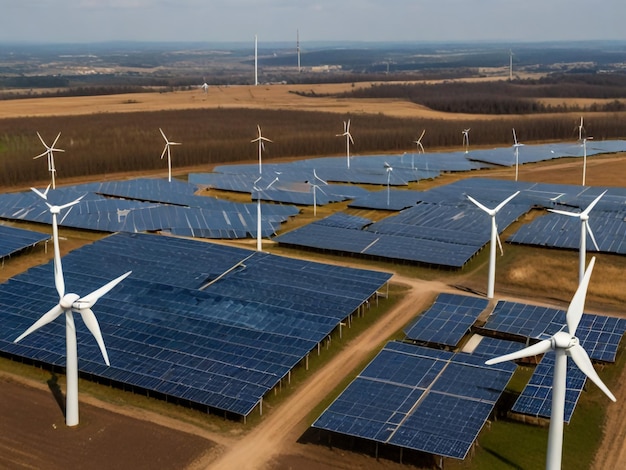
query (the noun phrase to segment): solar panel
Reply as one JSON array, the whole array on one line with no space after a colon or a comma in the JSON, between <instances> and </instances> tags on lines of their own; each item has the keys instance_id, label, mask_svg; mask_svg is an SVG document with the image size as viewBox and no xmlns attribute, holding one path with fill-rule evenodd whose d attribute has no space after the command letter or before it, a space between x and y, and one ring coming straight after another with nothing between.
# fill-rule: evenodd
<instances>
[{"instance_id":1,"label":"solar panel","mask_svg":"<svg viewBox=\"0 0 626 470\"><path fill-rule=\"evenodd\" d=\"M430 308L421 314L413 324L405 332L407 339L450 346L456 346L474 323L480 314L488 305L488 300L480 298L449 294L440 294Z\"/></svg>"},{"instance_id":2,"label":"solar panel","mask_svg":"<svg viewBox=\"0 0 626 470\"><path fill-rule=\"evenodd\" d=\"M100 300L95 308L112 366L103 365L99 348L81 321L77 323L80 371L246 416L259 402L265 393L275 386L344 319L388 280L389 274L295 260L231 247L163 236L117 234L71 252L62 259L67 291L84 294L98 288L105 282L129 269L134 271L113 293ZM57 365L65 363L65 333L62 322L52 322L17 344L12 341L59 300L53 284L53 267L50 263L34 268L0 285L0 349L4 352Z\"/></svg>"},{"instance_id":3,"label":"solar panel","mask_svg":"<svg viewBox=\"0 0 626 470\"><path fill-rule=\"evenodd\" d=\"M475 359L467 355L435 350L399 342L390 342L380 353L314 423L313 427L429 453L461 459L465 457L513 373L515 366L511 364L498 368L484 366L482 358Z\"/></svg>"},{"instance_id":4,"label":"solar panel","mask_svg":"<svg viewBox=\"0 0 626 470\"><path fill-rule=\"evenodd\" d=\"M539 417L550 418L551 410L553 373L555 362L555 353L552 351L546 353L536 368L528 383L516 401L512 409L513 412ZM568 359L567 371L564 422L569 423L586 381L586 377L571 360Z\"/></svg>"},{"instance_id":5,"label":"solar panel","mask_svg":"<svg viewBox=\"0 0 626 470\"><path fill-rule=\"evenodd\" d=\"M50 239L50 236L42 233L3 225L0 225L0 258L4 258L24 249L35 245L40 242Z\"/></svg>"}]
</instances>

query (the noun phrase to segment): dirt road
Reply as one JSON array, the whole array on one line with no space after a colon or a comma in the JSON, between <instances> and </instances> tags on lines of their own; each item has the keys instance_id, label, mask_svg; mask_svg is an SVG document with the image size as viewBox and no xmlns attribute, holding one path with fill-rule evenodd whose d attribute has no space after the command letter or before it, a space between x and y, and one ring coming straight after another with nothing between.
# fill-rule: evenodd
<instances>
[{"instance_id":1,"label":"dirt road","mask_svg":"<svg viewBox=\"0 0 626 470\"><path fill-rule=\"evenodd\" d=\"M212 469L268 469L272 458L297 441L300 435L307 429L308 425L304 420L314 407L334 388L338 385L348 372L355 368L375 350L379 348L381 342L406 324L431 301L435 294L450 289L445 284L429 281L396 277L392 280L411 287L404 298L382 319L357 338L347 347L302 384L298 391L282 404L276 411L233 447L229 449L217 460L209 458L195 462L189 470Z\"/></svg>"}]
</instances>

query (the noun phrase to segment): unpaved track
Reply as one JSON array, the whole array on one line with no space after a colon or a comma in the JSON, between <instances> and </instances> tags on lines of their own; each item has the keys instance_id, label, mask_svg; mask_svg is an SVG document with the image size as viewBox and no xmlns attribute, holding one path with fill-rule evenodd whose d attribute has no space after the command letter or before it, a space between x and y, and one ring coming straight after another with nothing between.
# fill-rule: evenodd
<instances>
[{"instance_id":1,"label":"unpaved track","mask_svg":"<svg viewBox=\"0 0 626 470\"><path fill-rule=\"evenodd\" d=\"M410 289L401 301L392 308L383 318L354 340L336 356L304 382L297 391L266 419L234 446L225 451L217 461L210 457L195 462L188 470L211 469L261 469L270 468L271 459L296 442L310 424L304 420L312 409L354 369L374 351L378 349L382 341L401 328L431 301L434 294L451 289L443 283L396 277L392 280L409 285Z\"/></svg>"}]
</instances>

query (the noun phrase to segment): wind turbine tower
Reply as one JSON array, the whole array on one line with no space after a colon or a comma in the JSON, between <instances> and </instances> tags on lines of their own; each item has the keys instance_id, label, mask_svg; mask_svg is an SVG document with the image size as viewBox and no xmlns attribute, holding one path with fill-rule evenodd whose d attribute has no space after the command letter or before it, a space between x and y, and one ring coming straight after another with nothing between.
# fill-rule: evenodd
<instances>
[{"instance_id":1,"label":"wind turbine tower","mask_svg":"<svg viewBox=\"0 0 626 470\"><path fill-rule=\"evenodd\" d=\"M512 81L513 79L513 53L511 49L509 52L509 81Z\"/></svg>"},{"instance_id":2,"label":"wind turbine tower","mask_svg":"<svg viewBox=\"0 0 626 470\"><path fill-rule=\"evenodd\" d=\"M469 151L469 132L471 129L472 128L467 128L462 131L463 139L463 144L465 148L465 153L467 154Z\"/></svg>"},{"instance_id":3,"label":"wind turbine tower","mask_svg":"<svg viewBox=\"0 0 626 470\"><path fill-rule=\"evenodd\" d=\"M181 143L169 141L165 134L164 133L160 127L159 129L165 141L165 146L162 153L161 158L162 160L167 152L168 164L168 182L171 182L171 152L170 147L173 145L182 145Z\"/></svg>"},{"instance_id":4,"label":"wind turbine tower","mask_svg":"<svg viewBox=\"0 0 626 470\"><path fill-rule=\"evenodd\" d=\"M256 34L255 35L255 45L254 66L254 80L255 86L258 86L258 38Z\"/></svg>"},{"instance_id":5,"label":"wind turbine tower","mask_svg":"<svg viewBox=\"0 0 626 470\"><path fill-rule=\"evenodd\" d=\"M488 208L468 195L468 199L491 217L491 228L490 251L487 295L488 299L492 299L494 297L495 277L496 253L496 243L498 244L502 255L503 251L501 241L498 234L498 230L495 217L500 210L511 200L519 194L519 190L517 192L510 196L493 209Z\"/></svg>"},{"instance_id":6,"label":"wind turbine tower","mask_svg":"<svg viewBox=\"0 0 626 470\"><path fill-rule=\"evenodd\" d=\"M518 181L518 177L519 157L519 147L523 146L524 144L518 142L516 134L514 127L512 130L514 139L514 143L513 145L515 153L515 181Z\"/></svg>"},{"instance_id":7,"label":"wind turbine tower","mask_svg":"<svg viewBox=\"0 0 626 470\"><path fill-rule=\"evenodd\" d=\"M569 305L566 315L566 329L556 332L551 338L543 340L522 350L486 361L487 366L507 361L531 357L554 350L555 354L555 360L553 376L551 413L549 429L546 465L546 470L560 470L562 458L563 430L567 375L567 361L569 356L578 368L592 381L615 403L615 397L602 381L595 370L587 353L576 336L576 330L582 318L587 290L596 257L593 257Z\"/></svg>"},{"instance_id":8,"label":"wind turbine tower","mask_svg":"<svg viewBox=\"0 0 626 470\"><path fill-rule=\"evenodd\" d=\"M350 133L350 119L347 120L349 121L343 121L344 132L341 134L336 134L336 136L345 136L346 138L346 149L347 167L349 170L350 166L350 144L351 142L354 146L354 142L353 139Z\"/></svg>"},{"instance_id":9,"label":"wind turbine tower","mask_svg":"<svg viewBox=\"0 0 626 470\"><path fill-rule=\"evenodd\" d=\"M299 34L299 30L297 30L297 57L298 73L302 72L301 71L300 51L300 45Z\"/></svg>"},{"instance_id":10,"label":"wind turbine tower","mask_svg":"<svg viewBox=\"0 0 626 470\"><path fill-rule=\"evenodd\" d=\"M32 158L37 159L44 156L47 156L48 170L51 175L51 179L52 189L55 189L55 175L56 171L54 161L54 152L65 152L65 150L54 148L60 136L60 131L51 146L47 145L39 133L37 132L38 137L46 149L44 152Z\"/></svg>"}]
</instances>

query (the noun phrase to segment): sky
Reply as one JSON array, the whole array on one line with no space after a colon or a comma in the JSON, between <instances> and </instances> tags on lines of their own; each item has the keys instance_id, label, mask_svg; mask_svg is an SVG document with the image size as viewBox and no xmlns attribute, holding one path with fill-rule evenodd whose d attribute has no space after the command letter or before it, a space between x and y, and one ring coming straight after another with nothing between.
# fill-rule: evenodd
<instances>
[{"instance_id":1,"label":"sky","mask_svg":"<svg viewBox=\"0 0 626 470\"><path fill-rule=\"evenodd\" d=\"M295 41L297 29L303 46L307 41L359 41L460 42L483 41L515 42L587 40L626 40L626 0L600 0L595 2L578 0L268 0L0 0L0 42L88 43L115 40L184 42L189 41L212 42L242 42L253 40L256 33L261 41Z\"/></svg>"}]
</instances>

